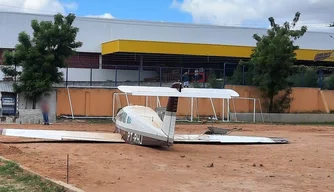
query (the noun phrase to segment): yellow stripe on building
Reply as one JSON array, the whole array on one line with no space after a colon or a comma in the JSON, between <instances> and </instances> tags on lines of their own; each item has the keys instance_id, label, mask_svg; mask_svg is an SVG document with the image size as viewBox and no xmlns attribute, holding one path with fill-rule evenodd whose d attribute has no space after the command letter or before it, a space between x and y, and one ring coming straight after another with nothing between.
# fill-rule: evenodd
<instances>
[{"instance_id":1,"label":"yellow stripe on building","mask_svg":"<svg viewBox=\"0 0 334 192\"><path fill-rule=\"evenodd\" d=\"M211 44L180 43L172 42L145 41L130 40L117 40L108 42L102 44L102 55L110 54L118 52L139 53L164 54L190 55L199 56L213 56L230 57L234 57L249 58L251 54L254 47L248 46L217 45ZM304 60L313 61L316 54L325 50L300 49L296 51L298 61L299 60Z\"/></svg>"}]
</instances>

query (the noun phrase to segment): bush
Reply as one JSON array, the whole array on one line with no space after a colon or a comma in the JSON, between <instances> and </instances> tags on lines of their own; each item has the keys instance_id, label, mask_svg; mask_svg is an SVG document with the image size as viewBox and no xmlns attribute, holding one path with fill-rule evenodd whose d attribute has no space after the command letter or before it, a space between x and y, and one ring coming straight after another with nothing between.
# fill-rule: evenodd
<instances>
[{"instance_id":1,"label":"bush","mask_svg":"<svg viewBox=\"0 0 334 192\"><path fill-rule=\"evenodd\" d=\"M233 84L234 85L247 85L251 86L254 85L253 82L254 71L253 65L249 62L240 61L238 65L231 78L229 83ZM244 66L244 71L243 69Z\"/></svg>"},{"instance_id":2,"label":"bush","mask_svg":"<svg viewBox=\"0 0 334 192\"><path fill-rule=\"evenodd\" d=\"M208 82L207 80L208 84L208 87L211 88L222 88L223 86L223 82L218 80L216 77L215 73L213 71L209 74L208 78Z\"/></svg>"},{"instance_id":3,"label":"bush","mask_svg":"<svg viewBox=\"0 0 334 192\"><path fill-rule=\"evenodd\" d=\"M329 90L334 90L334 74L330 75L329 77L325 78L325 83L324 81L325 85L325 88Z\"/></svg>"},{"instance_id":4,"label":"bush","mask_svg":"<svg viewBox=\"0 0 334 192\"><path fill-rule=\"evenodd\" d=\"M296 74L289 77L288 80L294 87L317 87L318 85L318 79L317 70L312 68L308 68L301 71L300 71Z\"/></svg>"}]
</instances>

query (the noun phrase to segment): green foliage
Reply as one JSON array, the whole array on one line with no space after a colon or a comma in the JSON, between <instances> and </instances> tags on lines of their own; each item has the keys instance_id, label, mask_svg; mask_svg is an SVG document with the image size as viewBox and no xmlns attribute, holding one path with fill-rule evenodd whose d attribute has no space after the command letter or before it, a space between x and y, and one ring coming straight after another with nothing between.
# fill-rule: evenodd
<instances>
[{"instance_id":1,"label":"green foliage","mask_svg":"<svg viewBox=\"0 0 334 192\"><path fill-rule=\"evenodd\" d=\"M325 78L325 83L324 81L325 85L325 88L329 90L334 90L334 74L330 75L329 77Z\"/></svg>"},{"instance_id":2,"label":"green foliage","mask_svg":"<svg viewBox=\"0 0 334 192\"><path fill-rule=\"evenodd\" d=\"M267 32L267 34L261 37L255 33L253 37L258 43L251 56L251 63L253 63L254 69L254 84L258 85L264 97L269 99L269 112L273 112L274 106L274 97L282 90L288 89L290 85L287 79L293 71L293 65L296 60L296 56L295 51L300 48L294 44L294 41L303 36L307 30L307 26L302 26L300 30L291 30L295 26L299 19L301 13L297 12L292 23L286 22L281 26L275 23L274 18L270 17L269 19L271 27Z\"/></svg>"},{"instance_id":3,"label":"green foliage","mask_svg":"<svg viewBox=\"0 0 334 192\"><path fill-rule=\"evenodd\" d=\"M231 78L230 83L236 85L247 85L251 86L255 84L253 84L254 72L254 68L252 63L248 61L248 62L243 61L241 60L238 65L236 70L234 72L232 77Z\"/></svg>"},{"instance_id":4,"label":"green foliage","mask_svg":"<svg viewBox=\"0 0 334 192\"><path fill-rule=\"evenodd\" d=\"M201 87L199 83L196 81L193 82L193 87L196 88L200 88Z\"/></svg>"},{"instance_id":5,"label":"green foliage","mask_svg":"<svg viewBox=\"0 0 334 192\"><path fill-rule=\"evenodd\" d=\"M222 88L223 86L223 82L218 80L214 71L210 71L210 74L209 74L207 82L208 82L208 87L211 88Z\"/></svg>"},{"instance_id":6,"label":"green foliage","mask_svg":"<svg viewBox=\"0 0 334 192\"><path fill-rule=\"evenodd\" d=\"M79 30L78 28L72 26L76 16L72 13L65 17L60 14L54 15L54 21L45 21L39 22L36 20L32 20L31 25L33 31L33 35L32 39L26 32L19 33L18 39L19 43L15 46L15 51L6 51L4 54L4 63L6 66L1 70L8 76L18 75L13 70L13 65L22 66L22 72L18 78L18 82L14 83L14 90L18 93L23 92L27 98L34 101L34 109L37 100L46 92L50 91L53 83L60 83L63 79L63 74L57 69L66 67L65 59L74 54L74 49L82 46L82 42L76 42L76 36Z\"/></svg>"},{"instance_id":7,"label":"green foliage","mask_svg":"<svg viewBox=\"0 0 334 192\"><path fill-rule=\"evenodd\" d=\"M297 87L317 87L318 83L318 77L317 70L313 68L308 68L310 67L302 69L297 73L293 75L288 78L288 81L291 82L292 86Z\"/></svg>"}]
</instances>

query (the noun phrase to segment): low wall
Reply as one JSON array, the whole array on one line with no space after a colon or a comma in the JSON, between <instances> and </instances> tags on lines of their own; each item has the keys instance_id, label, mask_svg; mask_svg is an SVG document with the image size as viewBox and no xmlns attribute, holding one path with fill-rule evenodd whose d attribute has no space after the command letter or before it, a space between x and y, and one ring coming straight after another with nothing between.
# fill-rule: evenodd
<instances>
[{"instance_id":1,"label":"low wall","mask_svg":"<svg viewBox=\"0 0 334 192\"><path fill-rule=\"evenodd\" d=\"M334 114L293 114L289 113L289 114L285 113L279 114L274 113L276 114L263 113L263 120L261 114L262 113L256 113L255 118L256 118L256 122L262 122L285 123L312 123L316 122L323 123L334 122ZM254 117L252 113L231 113L230 116L232 121L247 122L253 122Z\"/></svg>"},{"instance_id":2,"label":"low wall","mask_svg":"<svg viewBox=\"0 0 334 192\"><path fill-rule=\"evenodd\" d=\"M320 113L318 112L326 113L330 113L330 111L334 111L334 90L322 90L318 88L301 88L295 87L292 92L292 96L293 100L291 103L290 108L286 113ZM247 86L227 85L226 88L234 90L239 93L240 97L246 97L257 98L261 99L261 103L263 111L267 112L266 108L267 104L266 100L262 99L260 90L256 87L252 86ZM247 100L240 100L235 100L236 111L240 113L247 113L253 112L253 101ZM256 104L256 111L259 112L260 110L260 106L258 102Z\"/></svg>"},{"instance_id":3,"label":"low wall","mask_svg":"<svg viewBox=\"0 0 334 192\"><path fill-rule=\"evenodd\" d=\"M114 88L69 88L73 112L75 116L87 116L91 117L104 116L113 116L113 106L116 111L119 108L127 105L125 96L120 96L119 98L115 98L115 107L113 105L114 93L119 93L118 89ZM294 100L291 105L290 113L329 113L334 110L334 91L326 91L314 88L294 88L293 93ZM68 92L66 88L57 88L56 116L67 115L71 115L71 111ZM197 117L212 116L214 113L209 99L194 99L193 118ZM248 100L236 99L230 101L230 112L245 113L253 113L254 108L254 104L253 100ZM259 91L256 87L242 86L227 86L227 88L233 89L239 93L241 97L261 98L261 95ZM191 116L191 98L180 98L179 101L177 116ZM213 103L218 117L222 117L223 110L226 117L227 111L227 102L224 103L224 111L222 99L213 99ZM129 96L130 104L137 105L146 105L146 99L142 96ZM157 106L157 101L156 97L149 97L147 106L155 109ZM167 97L160 97L161 106L165 106L167 103ZM261 103L263 112L266 112L265 103L263 99L261 99ZM260 102L256 101L256 112L260 112Z\"/></svg>"},{"instance_id":4,"label":"low wall","mask_svg":"<svg viewBox=\"0 0 334 192\"><path fill-rule=\"evenodd\" d=\"M16 119L15 123L22 124L43 124L43 118L40 110L38 109L20 109L19 113L19 117ZM50 115L49 113L49 122L52 123L56 122L56 115L55 113L51 113Z\"/></svg>"}]
</instances>

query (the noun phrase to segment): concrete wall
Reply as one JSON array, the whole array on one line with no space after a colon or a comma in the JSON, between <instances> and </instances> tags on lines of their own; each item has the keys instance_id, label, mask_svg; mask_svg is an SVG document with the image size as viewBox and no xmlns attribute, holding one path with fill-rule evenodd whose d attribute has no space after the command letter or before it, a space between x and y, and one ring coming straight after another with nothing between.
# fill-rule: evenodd
<instances>
[{"instance_id":1,"label":"concrete wall","mask_svg":"<svg viewBox=\"0 0 334 192\"><path fill-rule=\"evenodd\" d=\"M89 89L69 88L72 104L73 112L75 116L113 116L113 101L114 93L119 93L118 89ZM57 116L66 115L71 115L71 110L68 95L67 89L63 88L58 88L57 93ZM213 112L211 105L210 99L199 99L194 101L194 109L193 114L195 118L197 115L204 116L212 116ZM191 100L187 98L180 98L179 101L177 116L190 116L191 114L190 105L191 107ZM146 97L134 96L129 96L129 100L132 105L146 105ZM119 99L115 99L115 113L119 107L123 107L127 105L125 96L120 96ZM218 116L222 116L222 100L218 99L214 99L213 102ZM154 109L157 107L157 101L156 97L150 97L148 101L147 106L148 106ZM167 97L159 97L161 106L166 106L167 102ZM227 112L225 109L225 113Z\"/></svg>"},{"instance_id":2,"label":"concrete wall","mask_svg":"<svg viewBox=\"0 0 334 192\"><path fill-rule=\"evenodd\" d=\"M284 123L315 123L313 122L323 123L334 122L334 114L274 114L264 113L262 117L260 113L256 113L255 119L256 117L256 122L261 122ZM236 113L238 114L231 113L230 116L232 121L247 122L253 122L254 116L253 118L253 114L249 113Z\"/></svg>"},{"instance_id":3,"label":"concrete wall","mask_svg":"<svg viewBox=\"0 0 334 192\"><path fill-rule=\"evenodd\" d=\"M74 115L77 116L113 116L113 99L114 93L120 92L116 89L92 89L70 88L70 93ZM309 88L296 88L293 92L294 101L291 105L290 113L312 113L317 112L328 113L334 109L332 104L334 100L333 95L334 91L325 91L325 99L321 98L321 90ZM63 88L58 88L57 93L57 116L64 115L70 115L71 113L67 89ZM193 116L195 117L212 116L214 113L209 99L194 99L194 105ZM253 101L237 99L233 101L231 99L229 107L231 112L244 113L253 113ZM256 87L238 86L228 86L240 94L241 97L251 97L258 98L260 97L260 93ZM179 101L177 116L190 116L191 112L191 100L188 98L180 98ZM225 100L224 108L222 99L213 99L213 103L218 117L221 117L224 110L225 118L227 113L227 103ZM129 96L130 103L134 105L146 105L146 101L145 97L133 96ZM120 96L119 100L115 99L115 112L119 107L123 107L127 105L125 96ZM153 109L157 107L157 101L155 97L150 97L148 101L147 105ZM167 105L167 97L160 97L161 106ZM259 102L256 102L256 112L260 112ZM264 107L264 101L261 101L264 113L266 111ZM327 105L328 111L326 110L325 103L332 103Z\"/></svg>"},{"instance_id":4,"label":"concrete wall","mask_svg":"<svg viewBox=\"0 0 334 192\"><path fill-rule=\"evenodd\" d=\"M81 28L77 36L77 40L82 41L84 45L77 51L90 52L101 52L101 43L118 39L141 40L180 42L196 43L217 44L251 46L255 46L256 42L252 37L254 33L261 35L266 33L267 29L249 28L234 27L188 24L160 22L132 21L124 20L78 17L75 21L74 25ZM18 32L25 31L30 34L32 33L31 24L32 19L53 21L53 15L43 15L16 13L0 12L0 23L2 27L0 31L0 48L14 48L17 42ZM328 50L332 49L332 43L328 38L331 33L311 32L308 31L304 36L295 42L302 49L313 49Z\"/></svg>"},{"instance_id":5,"label":"concrete wall","mask_svg":"<svg viewBox=\"0 0 334 192\"><path fill-rule=\"evenodd\" d=\"M42 115L39 107L39 103L37 103L36 110L32 109L34 103L30 100L26 99L24 95L23 94L19 94L18 109L19 107L19 119L15 122L20 123L34 123L43 122ZM50 92L49 103L50 110L49 114L49 118L50 122L54 122L56 121L57 103L57 94L56 90L54 90Z\"/></svg>"},{"instance_id":6,"label":"concrete wall","mask_svg":"<svg viewBox=\"0 0 334 192\"><path fill-rule=\"evenodd\" d=\"M325 102L326 105L327 103L328 109L329 112L334 112L334 91L330 90L324 90L322 91Z\"/></svg>"},{"instance_id":7,"label":"concrete wall","mask_svg":"<svg viewBox=\"0 0 334 192\"><path fill-rule=\"evenodd\" d=\"M290 109L286 112L293 113L312 113L317 112L328 113L334 110L334 91L330 90L321 90L318 88L293 88L292 96L294 99L291 104ZM260 90L256 87L250 86L243 86L227 85L226 88L232 89L239 93L240 97L245 97L260 98L261 102L264 112L266 112L267 101L261 98L261 94ZM244 100L239 100L239 99L235 101L237 112L252 112L254 106L252 101ZM260 110L259 101L256 104L256 111Z\"/></svg>"}]
</instances>

